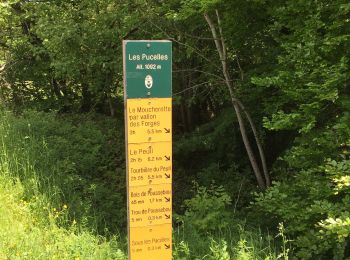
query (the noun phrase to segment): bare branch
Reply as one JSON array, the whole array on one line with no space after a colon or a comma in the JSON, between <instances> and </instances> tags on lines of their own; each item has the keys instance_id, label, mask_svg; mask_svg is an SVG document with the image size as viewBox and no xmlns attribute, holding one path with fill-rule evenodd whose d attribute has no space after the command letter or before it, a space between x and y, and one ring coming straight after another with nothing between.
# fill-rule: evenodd
<instances>
[{"instance_id":1,"label":"bare branch","mask_svg":"<svg viewBox=\"0 0 350 260\"><path fill-rule=\"evenodd\" d=\"M1 76L4 72L5 74L6 68L6 63L0 66L0 74Z\"/></svg>"},{"instance_id":2,"label":"bare branch","mask_svg":"<svg viewBox=\"0 0 350 260\"><path fill-rule=\"evenodd\" d=\"M244 74L239 61L239 57L238 56L236 52L236 60L240 73L242 82L244 79Z\"/></svg>"},{"instance_id":3,"label":"bare branch","mask_svg":"<svg viewBox=\"0 0 350 260\"><path fill-rule=\"evenodd\" d=\"M226 81L225 80L224 78L219 76L216 74L211 73L204 71L196 69L188 69L186 70L174 70L173 72L177 73L180 72L188 71L189 72L197 72L210 76L214 77L222 81Z\"/></svg>"},{"instance_id":4,"label":"bare branch","mask_svg":"<svg viewBox=\"0 0 350 260\"><path fill-rule=\"evenodd\" d=\"M209 37L202 37L191 35L186 33L182 33L184 34L184 36L195 39L202 40L212 40L210 41L215 40L215 38Z\"/></svg>"},{"instance_id":5,"label":"bare branch","mask_svg":"<svg viewBox=\"0 0 350 260\"><path fill-rule=\"evenodd\" d=\"M186 47L194 50L195 53L200 57L209 62L211 61L201 53L198 49L193 46L187 44L179 41L173 37L168 34L165 30L158 25L153 22L152 19L150 19L146 21L152 24L151 25L159 30L165 35L167 36L168 40L170 40Z\"/></svg>"},{"instance_id":6,"label":"bare branch","mask_svg":"<svg viewBox=\"0 0 350 260\"><path fill-rule=\"evenodd\" d=\"M222 37L219 38L216 30L215 26L210 17L206 12L204 16L211 30L218 53L222 64L222 71L224 75L226 82L226 84L230 93L230 96L233 97L234 95L233 89L234 87L232 83L232 81L228 72L227 65L227 60L226 51L223 49L226 49L225 44L222 40ZM219 29L220 31L223 29Z\"/></svg>"},{"instance_id":7,"label":"bare branch","mask_svg":"<svg viewBox=\"0 0 350 260\"><path fill-rule=\"evenodd\" d=\"M216 10L217 22L218 20L218 25L220 36L221 46L222 44L223 59L225 62L225 66L227 66L227 51L224 39L223 34L221 23L221 22L218 10L216 8L215 12ZM224 69L227 70L227 68Z\"/></svg>"},{"instance_id":8,"label":"bare branch","mask_svg":"<svg viewBox=\"0 0 350 260\"><path fill-rule=\"evenodd\" d=\"M135 32L139 30L139 28L137 27L130 30L130 31L125 34L122 38L124 40L134 33Z\"/></svg>"},{"instance_id":9,"label":"bare branch","mask_svg":"<svg viewBox=\"0 0 350 260\"><path fill-rule=\"evenodd\" d=\"M220 39L217 34L215 26L211 19L207 13L205 13L204 16L211 30L213 37L218 53L220 57L220 60L223 61L224 59L223 53L222 46L220 42Z\"/></svg>"},{"instance_id":10,"label":"bare branch","mask_svg":"<svg viewBox=\"0 0 350 260\"><path fill-rule=\"evenodd\" d=\"M212 82L208 81L206 82L200 83L192 86L188 88L184 89L181 91L173 94L174 96L175 94L175 96L183 93L192 89L198 88L198 87L209 84L210 83ZM219 82L215 84L211 84L210 87L218 85L221 85L222 82Z\"/></svg>"}]
</instances>

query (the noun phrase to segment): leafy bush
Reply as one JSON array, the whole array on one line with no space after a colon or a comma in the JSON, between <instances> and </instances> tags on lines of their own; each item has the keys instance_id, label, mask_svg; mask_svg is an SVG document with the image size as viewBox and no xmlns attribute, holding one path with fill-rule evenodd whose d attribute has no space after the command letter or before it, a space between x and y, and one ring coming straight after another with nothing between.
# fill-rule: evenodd
<instances>
[{"instance_id":1,"label":"leafy bush","mask_svg":"<svg viewBox=\"0 0 350 260\"><path fill-rule=\"evenodd\" d=\"M347 112L343 117L338 118L337 122L332 127L328 127L319 134L313 133L299 139L299 144L291 148L275 170L282 177L280 181L275 182L271 188L265 193L257 194L255 208L261 211L270 220L283 220L286 226L286 233L293 238L294 244L297 248L297 256L307 260L322 257L341 259L350 253L349 227L350 195L349 189L350 183L350 167L349 152L350 139L349 116Z\"/></svg>"},{"instance_id":2,"label":"leafy bush","mask_svg":"<svg viewBox=\"0 0 350 260\"><path fill-rule=\"evenodd\" d=\"M39 196L29 201L25 200L24 188L19 180L11 180L1 169L0 171L0 198L1 202L0 209L0 258L3 259L108 259L127 259L122 251L116 238L113 238L108 241L87 231L78 230L74 222L69 229L60 228L56 223L57 217L62 213L52 209L49 215L37 214L41 211L47 211L41 206L45 201L45 197Z\"/></svg>"},{"instance_id":3,"label":"leafy bush","mask_svg":"<svg viewBox=\"0 0 350 260\"><path fill-rule=\"evenodd\" d=\"M219 241L221 242L216 242L216 241L212 239L211 242L210 249L211 253L211 257L214 259L221 260L230 260L230 257L227 246L227 242L224 240Z\"/></svg>"},{"instance_id":4,"label":"leafy bush","mask_svg":"<svg viewBox=\"0 0 350 260\"><path fill-rule=\"evenodd\" d=\"M181 220L187 223L191 223L194 227L200 231L211 231L221 229L227 227L230 215L231 214L227 211L226 206L231 204L231 199L224 190L222 186L217 186L213 184L208 188L200 186L194 181L195 196L192 198L184 201L184 205L186 208L185 215L180 217Z\"/></svg>"},{"instance_id":5,"label":"leafy bush","mask_svg":"<svg viewBox=\"0 0 350 260\"><path fill-rule=\"evenodd\" d=\"M96 228L100 232L114 232L125 226L126 218L124 154L123 133L116 128L119 122L94 115L86 116L59 116L53 113L47 113L28 111L16 118L10 114L2 115L3 127L7 134L3 135L3 141L8 149L9 158L16 156L15 160L29 167L16 169L13 173L24 182L24 185L31 185L29 180L34 178L31 173L36 172L35 180L38 184L40 193L46 194L53 206L57 208L64 204L69 205L68 219L77 221ZM34 196L32 188L26 187L26 194L28 198ZM10 159L10 164L15 161Z\"/></svg>"},{"instance_id":6,"label":"leafy bush","mask_svg":"<svg viewBox=\"0 0 350 260\"><path fill-rule=\"evenodd\" d=\"M68 217L76 212L77 208L74 208L73 199L79 199L83 203L85 198L78 198L78 191L73 198L74 191L68 192L66 185L70 188L74 187L72 183L64 179L64 174L69 179L68 173L77 176L78 172L67 167L68 171L58 172L55 164L51 165L45 160L45 151L52 151L46 147L44 142L27 131L19 131L25 124L23 118L16 118L11 115L1 114L0 129L0 198L1 202L0 209L0 259L7 259L121 259L127 259L121 247L116 236L111 236L109 240L93 233L94 229L80 224ZM42 161L32 160L36 154ZM44 119L49 119L49 115L42 115ZM43 170L42 166L47 164L48 168ZM57 164L61 162L58 157ZM36 121L30 120L35 125Z\"/></svg>"}]
</instances>

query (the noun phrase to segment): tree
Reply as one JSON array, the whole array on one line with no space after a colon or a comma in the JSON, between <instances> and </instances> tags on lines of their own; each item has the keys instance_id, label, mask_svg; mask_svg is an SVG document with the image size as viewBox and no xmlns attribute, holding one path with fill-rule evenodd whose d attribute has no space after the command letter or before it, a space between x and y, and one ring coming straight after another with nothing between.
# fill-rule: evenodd
<instances>
[{"instance_id":1,"label":"tree","mask_svg":"<svg viewBox=\"0 0 350 260\"><path fill-rule=\"evenodd\" d=\"M59 1L8 1L3 5L5 29L0 41L5 42L11 56L7 60L8 64L14 64L6 74L6 78L12 85L12 94L24 102L30 102L36 105L42 104L41 109L54 107L59 110L87 112L91 110L106 111L105 107L109 107L110 113L113 114L112 99L116 97L117 88L121 88L122 77L121 68L121 40L127 36L131 36L138 24L142 22L141 9L138 3L132 3L128 1L82 1L73 2ZM140 11L130 12L135 9Z\"/></svg>"},{"instance_id":2,"label":"tree","mask_svg":"<svg viewBox=\"0 0 350 260\"><path fill-rule=\"evenodd\" d=\"M268 71L253 78L253 83L274 93L267 101L264 110L266 114L264 124L267 129L277 132L292 131L294 136L289 148L286 149L274 167L277 182L265 193L258 196L256 206L270 218L285 222L287 234L293 237L297 256L304 259L326 258L331 259L342 259L349 255L349 232L348 215L349 195L348 191L349 167L350 119L349 112L350 106L349 83L350 32L349 19L350 6L348 2L339 0L330 2L326 1L303 1L271 2L270 11L275 21L270 27L270 31L279 47L278 62Z\"/></svg>"},{"instance_id":3,"label":"tree","mask_svg":"<svg viewBox=\"0 0 350 260\"><path fill-rule=\"evenodd\" d=\"M270 186L270 178L267 168L265 156L258 133L252 118L236 94L238 91L232 78L230 65L234 62L237 62L239 74L243 78L243 71L239 61L235 52L235 50L228 50L223 30L222 22L219 16L219 6L221 10L229 10L228 6L232 7L236 5L231 3L227 4L222 1L187 1L182 3L182 6L175 17L180 16L180 19L185 19L188 23L188 19L195 19L192 17L201 17L203 14L210 28L212 37L211 40L214 40L217 52L219 55L219 67L213 68L209 71L215 71L217 76L219 72L223 76L220 83L226 85L228 95L236 114L245 149L246 149L249 159L259 186L261 189ZM254 137L258 150L260 165L255 155L250 143L248 133L242 115L244 115L248 121ZM215 25L210 17L209 13L215 13L217 18L217 25ZM210 64L218 65L217 63L213 63L213 55L208 59ZM208 38L203 37L204 29L202 29L202 35L197 39L208 40Z\"/></svg>"},{"instance_id":4,"label":"tree","mask_svg":"<svg viewBox=\"0 0 350 260\"><path fill-rule=\"evenodd\" d=\"M234 87L233 82L230 75L227 63L227 51L225 42L222 30L221 23L218 10L215 10L217 19L217 25L219 30L219 34L218 34L214 24L209 15L205 12L204 16L211 30L214 41L221 61L223 74L224 74L226 86L227 86L236 115L237 116L241 134L251 165L260 188L265 188L270 186L270 178L267 169L266 161L264 152L259 138L257 132L255 125L250 115L240 100L236 96L234 92ZM246 129L242 116L242 112L244 113L248 120L254 135L255 141L259 151L259 154L264 176L261 172L257 160L251 147L248 137Z\"/></svg>"}]
</instances>

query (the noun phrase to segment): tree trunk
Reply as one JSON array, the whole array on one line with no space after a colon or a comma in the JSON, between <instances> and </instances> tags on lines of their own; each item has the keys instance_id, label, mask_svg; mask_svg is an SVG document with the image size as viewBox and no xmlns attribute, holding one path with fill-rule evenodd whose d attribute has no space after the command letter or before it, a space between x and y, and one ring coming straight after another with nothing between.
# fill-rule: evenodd
<instances>
[{"instance_id":1,"label":"tree trunk","mask_svg":"<svg viewBox=\"0 0 350 260\"><path fill-rule=\"evenodd\" d=\"M83 83L82 86L82 95L81 106L80 108L81 112L90 112L92 107L92 98L90 90L88 89L88 85L85 83Z\"/></svg>"},{"instance_id":2,"label":"tree trunk","mask_svg":"<svg viewBox=\"0 0 350 260\"><path fill-rule=\"evenodd\" d=\"M115 116L115 110L112 97L109 95L107 95L108 103L109 104L110 116L113 117Z\"/></svg>"},{"instance_id":3,"label":"tree trunk","mask_svg":"<svg viewBox=\"0 0 350 260\"><path fill-rule=\"evenodd\" d=\"M61 94L60 88L57 81L53 76L51 80L52 91L54 95L55 96L59 99L61 99L62 95Z\"/></svg>"},{"instance_id":4,"label":"tree trunk","mask_svg":"<svg viewBox=\"0 0 350 260\"><path fill-rule=\"evenodd\" d=\"M218 11L216 9L216 13L220 35L218 35L214 24L211 19L207 13L203 14L209 26L221 61L222 69L223 74L225 79L225 83L228 89L235 112L237 117L241 135L250 163L252 167L258 184L260 188L264 189L270 185L270 179L267 171L264 153L259 139L258 138L256 129L254 124L249 114L245 109L243 105L236 97L234 91L233 81L232 81L228 70L227 61L227 55L225 43L222 31L221 23ZM261 172L259 166L253 151L248 137L247 132L242 115L242 109L248 120L251 127L258 147L264 173L264 178Z\"/></svg>"},{"instance_id":5,"label":"tree trunk","mask_svg":"<svg viewBox=\"0 0 350 260\"><path fill-rule=\"evenodd\" d=\"M266 161L265 154L263 149L254 123L249 113L245 108L243 104L238 99L237 102L243 112L244 112L252 130L255 140L256 144L258 148L264 175L266 184L266 185L268 188L271 184L271 182L267 167Z\"/></svg>"},{"instance_id":6,"label":"tree trunk","mask_svg":"<svg viewBox=\"0 0 350 260\"><path fill-rule=\"evenodd\" d=\"M238 121L241 134L246 151L255 175L257 181L260 188L265 189L266 185L263 178L257 162L249 141L244 123L242 118L241 113L239 106L235 100L235 98L231 96L232 103L234 107Z\"/></svg>"}]
</instances>

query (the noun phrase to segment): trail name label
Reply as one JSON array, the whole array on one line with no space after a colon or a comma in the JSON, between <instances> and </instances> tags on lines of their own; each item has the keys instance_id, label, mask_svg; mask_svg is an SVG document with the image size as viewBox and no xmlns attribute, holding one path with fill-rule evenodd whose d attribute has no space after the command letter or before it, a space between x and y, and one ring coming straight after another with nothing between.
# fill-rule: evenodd
<instances>
[{"instance_id":1,"label":"trail name label","mask_svg":"<svg viewBox=\"0 0 350 260\"><path fill-rule=\"evenodd\" d=\"M171 97L172 93L172 45L170 41L124 41L124 86L126 98L138 98L159 97L157 98Z\"/></svg>"}]
</instances>

